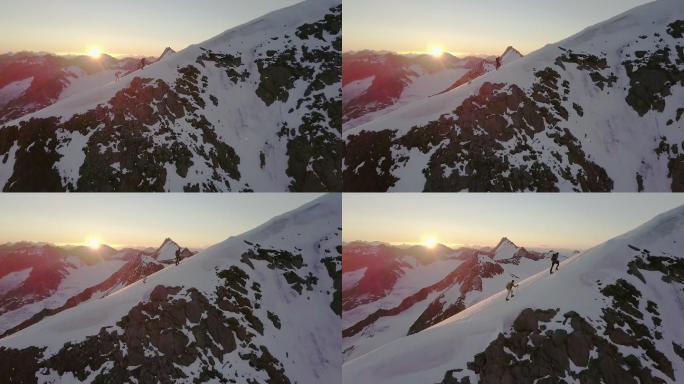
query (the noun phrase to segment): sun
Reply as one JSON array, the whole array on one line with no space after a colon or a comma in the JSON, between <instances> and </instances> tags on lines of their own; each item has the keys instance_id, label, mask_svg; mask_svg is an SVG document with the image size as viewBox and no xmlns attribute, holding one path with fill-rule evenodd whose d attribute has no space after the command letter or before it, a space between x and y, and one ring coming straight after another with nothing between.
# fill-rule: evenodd
<instances>
[{"instance_id":1,"label":"sun","mask_svg":"<svg viewBox=\"0 0 684 384\"><path fill-rule=\"evenodd\" d=\"M431 249L435 248L437 245L437 240L433 237L430 236L430 237L425 238L423 242L423 245L428 248Z\"/></svg>"},{"instance_id":2,"label":"sun","mask_svg":"<svg viewBox=\"0 0 684 384\"><path fill-rule=\"evenodd\" d=\"M101 57L102 53L102 52L99 48L95 47L94 47L90 49L89 48L88 55L89 56L94 59L98 59Z\"/></svg>"},{"instance_id":3,"label":"sun","mask_svg":"<svg viewBox=\"0 0 684 384\"><path fill-rule=\"evenodd\" d=\"M94 237L92 237L87 240L87 245L92 249L98 249L101 245L101 241L98 239Z\"/></svg>"},{"instance_id":4,"label":"sun","mask_svg":"<svg viewBox=\"0 0 684 384\"><path fill-rule=\"evenodd\" d=\"M436 58L438 58L442 56L444 52L442 48L437 46L431 48L431 55Z\"/></svg>"}]
</instances>

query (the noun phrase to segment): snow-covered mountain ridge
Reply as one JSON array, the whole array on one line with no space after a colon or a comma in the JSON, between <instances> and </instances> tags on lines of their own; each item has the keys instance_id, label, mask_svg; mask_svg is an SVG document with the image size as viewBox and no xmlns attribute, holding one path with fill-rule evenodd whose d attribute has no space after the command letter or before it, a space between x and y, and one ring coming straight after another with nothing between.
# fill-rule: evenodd
<instances>
[{"instance_id":1,"label":"snow-covered mountain ridge","mask_svg":"<svg viewBox=\"0 0 684 384\"><path fill-rule=\"evenodd\" d=\"M0 340L0 375L25 383L114 381L144 383L209 382L340 383L341 347L340 323L341 255L341 199L335 195L327 195L275 218L257 228L214 245L175 266L171 266L149 276L146 283L139 281L103 298L71 308Z\"/></svg>"},{"instance_id":2,"label":"snow-covered mountain ridge","mask_svg":"<svg viewBox=\"0 0 684 384\"><path fill-rule=\"evenodd\" d=\"M176 53L103 86L78 93L39 111L9 122L0 128L0 185L7 191L338 191L341 187L340 167L343 147L339 111L341 70L341 6L339 0L309 0L269 14Z\"/></svg>"},{"instance_id":3,"label":"snow-covered mountain ridge","mask_svg":"<svg viewBox=\"0 0 684 384\"><path fill-rule=\"evenodd\" d=\"M684 191L683 119L684 81L684 3L676 0L659 0L640 6L561 41L547 46L447 92L409 105L345 132L346 154L343 169L345 191Z\"/></svg>"},{"instance_id":4,"label":"snow-covered mountain ridge","mask_svg":"<svg viewBox=\"0 0 684 384\"><path fill-rule=\"evenodd\" d=\"M546 270L522 280L517 296L509 302L504 301L505 291L501 291L422 332L402 338L346 363L343 370L344 382L365 383L406 383L425 382L450 384L540 382L679 383L684 375L684 332L681 326L684 310L682 295L684 291L684 206L662 214L633 230L561 262L560 271L551 275Z\"/></svg>"}]
</instances>

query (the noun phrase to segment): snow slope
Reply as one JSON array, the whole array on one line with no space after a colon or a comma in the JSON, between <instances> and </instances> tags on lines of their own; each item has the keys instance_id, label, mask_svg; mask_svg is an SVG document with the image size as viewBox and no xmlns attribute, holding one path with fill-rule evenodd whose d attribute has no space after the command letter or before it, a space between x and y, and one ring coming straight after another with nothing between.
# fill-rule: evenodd
<instances>
[{"instance_id":1,"label":"snow slope","mask_svg":"<svg viewBox=\"0 0 684 384\"><path fill-rule=\"evenodd\" d=\"M176 53L167 55L160 61L126 74L121 80L78 92L36 112L9 122L0 128L0 154L3 163L13 164L12 171L2 189L8 191L337 191L341 189L340 169L342 148L339 117L340 84L341 5L339 0L309 0L271 13ZM63 157L80 161L59 162Z\"/></svg>"},{"instance_id":2,"label":"snow slope","mask_svg":"<svg viewBox=\"0 0 684 384\"><path fill-rule=\"evenodd\" d=\"M369 252L386 246L368 246L365 252L354 242L352 251L344 247L343 261L348 264L346 258L364 252L366 267L343 272L343 310L343 348L345 360L353 359L401 337L421 331L471 306L504 288L511 279L524 278L547 268L549 264L543 254L528 251L504 237L494 249L459 248L430 259L420 255L415 247L397 257L387 252ZM387 262L392 257L396 257L396 263ZM350 277L355 284L346 283ZM351 261L358 267L361 262ZM364 275L358 276L359 271L363 271ZM431 250L421 249L427 254Z\"/></svg>"},{"instance_id":3,"label":"snow slope","mask_svg":"<svg viewBox=\"0 0 684 384\"><path fill-rule=\"evenodd\" d=\"M237 382L340 383L340 267L341 198L335 195L327 195L273 219L250 231L223 241L174 266L162 270L101 299L88 302L67 310L0 340L0 372L19 381L44 383L54 381L85 382L105 378L118 382L215 383L233 380Z\"/></svg>"},{"instance_id":4,"label":"snow slope","mask_svg":"<svg viewBox=\"0 0 684 384\"><path fill-rule=\"evenodd\" d=\"M683 119L684 111L684 3L676 0L659 0L635 8L559 42L551 44L447 92L409 105L344 133L347 148L343 170L345 191L684 191Z\"/></svg>"},{"instance_id":5,"label":"snow slope","mask_svg":"<svg viewBox=\"0 0 684 384\"><path fill-rule=\"evenodd\" d=\"M8 84L0 88L0 109L6 105L11 101L21 96L30 86L33 80L33 77L29 77L24 79L15 81Z\"/></svg>"},{"instance_id":6,"label":"snow slope","mask_svg":"<svg viewBox=\"0 0 684 384\"><path fill-rule=\"evenodd\" d=\"M684 302L682 298L684 267L684 205L658 216L638 228L561 262L559 273L552 275L545 271L532 275L520 283L519 294L510 302L504 302L505 291L498 292L450 318L420 333L404 337L346 363L343 367L344 383L497 383L536 382L544 377L551 381L561 379L568 383L590 382L623 383L649 382L678 383L684 378L684 331L680 323L684 315Z\"/></svg>"}]
</instances>

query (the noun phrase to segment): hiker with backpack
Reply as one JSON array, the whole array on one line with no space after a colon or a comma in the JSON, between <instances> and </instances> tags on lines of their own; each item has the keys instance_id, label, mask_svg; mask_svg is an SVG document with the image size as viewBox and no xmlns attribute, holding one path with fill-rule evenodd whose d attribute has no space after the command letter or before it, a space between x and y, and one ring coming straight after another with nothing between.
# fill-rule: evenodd
<instances>
[{"instance_id":1,"label":"hiker with backpack","mask_svg":"<svg viewBox=\"0 0 684 384\"><path fill-rule=\"evenodd\" d=\"M140 69L144 69L144 68L146 64L146 59L143 57L140 62Z\"/></svg>"},{"instance_id":2,"label":"hiker with backpack","mask_svg":"<svg viewBox=\"0 0 684 384\"><path fill-rule=\"evenodd\" d=\"M501 58L500 56L496 58L496 69L498 70L501 66Z\"/></svg>"},{"instance_id":3,"label":"hiker with backpack","mask_svg":"<svg viewBox=\"0 0 684 384\"><path fill-rule=\"evenodd\" d=\"M513 289L514 288L519 286L516 283L515 285L515 280L511 280L508 284L507 282L506 288L508 292L506 299L506 301L509 301L509 296L510 298L514 297L514 294L512 293Z\"/></svg>"},{"instance_id":4,"label":"hiker with backpack","mask_svg":"<svg viewBox=\"0 0 684 384\"><path fill-rule=\"evenodd\" d=\"M556 267L556 271L558 271L559 265L559 259L558 261L559 254L558 252L554 252L551 259L552 263L550 271L550 275L554 273L553 268L555 264Z\"/></svg>"},{"instance_id":5,"label":"hiker with backpack","mask_svg":"<svg viewBox=\"0 0 684 384\"><path fill-rule=\"evenodd\" d=\"M181 252L180 248L176 250L175 255L175 265L178 266L181 259L180 254L181 256Z\"/></svg>"}]
</instances>

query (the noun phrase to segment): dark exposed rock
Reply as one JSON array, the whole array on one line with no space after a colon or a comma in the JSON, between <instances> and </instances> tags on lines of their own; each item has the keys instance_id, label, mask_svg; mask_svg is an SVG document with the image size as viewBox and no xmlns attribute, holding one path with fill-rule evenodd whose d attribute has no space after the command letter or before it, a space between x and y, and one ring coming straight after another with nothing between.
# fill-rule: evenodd
<instances>
[{"instance_id":1,"label":"dark exposed rock","mask_svg":"<svg viewBox=\"0 0 684 384\"><path fill-rule=\"evenodd\" d=\"M398 157L394 152L415 149L431 155L423 174L426 179L424 191L529 191L557 191L558 180L549 163L540 161L542 152L537 152L527 144L525 138L547 131L546 135L552 139L561 151L567 151L567 162L581 166L581 170L574 174L568 169L561 172L562 176L582 191L611 191L614 185L605 170L589 159L582 149L582 143L567 130L555 127L570 116L563 104L563 93L569 92L568 81L560 82L560 75L550 67L534 73L538 80L533 84L530 96L516 85L484 83L477 94L468 98L450 115L443 115L437 120L411 128L404 136L396 137L396 131L360 132L347 138L344 178L346 191L387 191L398 179L390 172L406 163L409 157ZM518 143L507 156L500 153L505 150L502 143L516 139ZM585 59L585 66L601 68L602 60ZM511 164L509 157L520 153L525 154L519 164ZM558 163L563 160L556 152Z\"/></svg>"},{"instance_id":2,"label":"dark exposed rock","mask_svg":"<svg viewBox=\"0 0 684 384\"><path fill-rule=\"evenodd\" d=\"M227 77L235 84L238 84L239 82L243 82L249 77L249 73L243 65L241 57L229 54L224 54L215 52L202 48L204 53L196 59L197 63L205 67L205 62L213 62L215 66L225 69Z\"/></svg>"},{"instance_id":3,"label":"dark exposed rock","mask_svg":"<svg viewBox=\"0 0 684 384\"><path fill-rule=\"evenodd\" d=\"M670 35L675 38L683 38L684 36L684 20L678 20L668 25L666 32Z\"/></svg>"},{"instance_id":4,"label":"dark exposed rock","mask_svg":"<svg viewBox=\"0 0 684 384\"><path fill-rule=\"evenodd\" d=\"M671 62L670 55L671 51L669 47L664 47L640 58L633 60L624 61L623 64L630 79L630 87L626 102L641 116L645 115L649 110L663 112L665 107L665 97L671 95L671 88L676 85L684 86L684 71L680 70L676 64Z\"/></svg>"},{"instance_id":5,"label":"dark exposed rock","mask_svg":"<svg viewBox=\"0 0 684 384\"><path fill-rule=\"evenodd\" d=\"M533 310L529 308L523 310L520 314L515 320L513 324L513 329L517 332L530 332L538 330L538 321Z\"/></svg>"},{"instance_id":6,"label":"dark exposed rock","mask_svg":"<svg viewBox=\"0 0 684 384\"><path fill-rule=\"evenodd\" d=\"M385 191L395 184L398 179L390 173L394 164L391 147L396 132L389 130L377 132L369 132L363 131L356 135L348 136L345 155L345 170L343 171L344 189L349 192L372 191Z\"/></svg>"}]
</instances>

